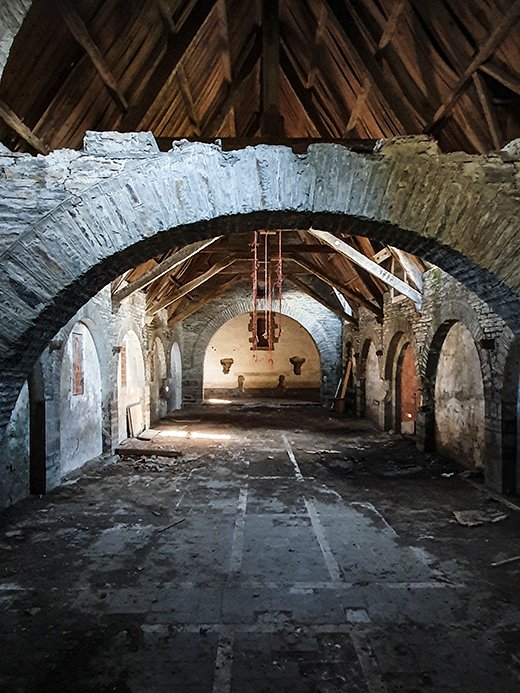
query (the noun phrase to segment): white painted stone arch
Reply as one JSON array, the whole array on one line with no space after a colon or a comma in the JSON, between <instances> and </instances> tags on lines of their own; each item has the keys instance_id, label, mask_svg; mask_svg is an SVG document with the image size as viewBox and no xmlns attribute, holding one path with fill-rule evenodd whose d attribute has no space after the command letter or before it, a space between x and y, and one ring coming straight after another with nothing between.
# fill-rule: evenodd
<instances>
[{"instance_id":1,"label":"white painted stone arch","mask_svg":"<svg viewBox=\"0 0 520 693\"><path fill-rule=\"evenodd\" d=\"M342 327L339 319L324 307L296 292L288 292L282 302L281 313L294 319L304 327L315 343L320 356L322 375L321 400L324 405L331 404L340 375ZM203 365L207 347L212 337L225 323L241 314L251 312L253 303L249 297L242 297L231 301L224 307L213 301L191 321L187 319L185 329L194 335L190 349L185 349L183 354L184 388L187 401L198 402L202 401L203 373ZM203 323L205 328L199 330L195 321ZM190 321L194 326L193 332L190 326ZM258 308L263 309L263 302Z\"/></svg>"},{"instance_id":2,"label":"white painted stone arch","mask_svg":"<svg viewBox=\"0 0 520 693\"><path fill-rule=\"evenodd\" d=\"M162 339L157 335L153 340L150 357L150 422L152 423L166 415L166 403L164 386L166 385L167 371L166 353Z\"/></svg>"},{"instance_id":3,"label":"white painted stone arch","mask_svg":"<svg viewBox=\"0 0 520 693\"><path fill-rule=\"evenodd\" d=\"M170 379L169 388L170 386L168 405L168 411L172 411L180 409L182 406L182 389L183 375L181 350L177 341L172 342L170 354Z\"/></svg>"},{"instance_id":4,"label":"white painted stone arch","mask_svg":"<svg viewBox=\"0 0 520 693\"><path fill-rule=\"evenodd\" d=\"M133 405L139 405L143 423L143 427L147 427L149 422L149 393L146 384L144 356L141 343L136 332L131 328L126 333L121 341L122 349L119 353L117 373L118 411L118 437L120 441L126 438L128 434L127 423L127 407Z\"/></svg>"}]
</instances>

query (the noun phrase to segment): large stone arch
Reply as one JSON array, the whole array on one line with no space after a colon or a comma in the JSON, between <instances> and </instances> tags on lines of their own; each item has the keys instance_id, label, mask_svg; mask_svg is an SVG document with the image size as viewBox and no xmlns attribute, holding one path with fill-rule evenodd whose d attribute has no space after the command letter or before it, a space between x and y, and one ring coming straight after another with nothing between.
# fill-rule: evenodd
<instances>
[{"instance_id":1,"label":"large stone arch","mask_svg":"<svg viewBox=\"0 0 520 693\"><path fill-rule=\"evenodd\" d=\"M305 328L315 343L320 357L322 376L321 398L324 405L331 404L341 371L341 321L324 307L305 297L298 301L294 300L296 294L288 292L282 300L281 313L295 320ZM183 395L188 402L198 402L202 400L203 377L203 367L207 346L217 330L234 317L252 311L252 301L250 297L240 297L226 305L223 309L213 302L209 303L207 309L212 316L203 329L197 332L192 347L183 349ZM263 310L264 306L262 300L259 304L259 310Z\"/></svg>"},{"instance_id":2,"label":"large stone arch","mask_svg":"<svg viewBox=\"0 0 520 693\"><path fill-rule=\"evenodd\" d=\"M218 145L180 142L169 153L159 153L151 136L147 134L90 133L81 152L62 150L43 157L4 154L0 158L5 174L0 183L4 203L0 213L0 306L4 317L0 326L0 427L5 426L20 387L47 342L86 301L122 271L171 247L218 235L260 228L315 228L368 235L421 256L437 264L473 290L516 328L520 309L520 274L517 270L515 236L520 230L520 201L506 192L514 187L514 166L503 158L439 155L435 143L423 137L386 141L371 154L359 154L337 144L312 144L305 154L296 155L289 147L261 145L224 153ZM488 168L499 183L486 183ZM23 201L16 193L23 186ZM475 238L488 240L477 244Z\"/></svg>"}]
</instances>

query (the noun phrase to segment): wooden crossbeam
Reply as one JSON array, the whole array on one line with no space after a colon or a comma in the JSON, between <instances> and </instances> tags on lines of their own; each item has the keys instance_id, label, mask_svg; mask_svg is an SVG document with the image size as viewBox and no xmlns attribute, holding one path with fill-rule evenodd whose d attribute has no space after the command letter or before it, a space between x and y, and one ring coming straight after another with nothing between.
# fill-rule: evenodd
<instances>
[{"instance_id":1,"label":"wooden crossbeam","mask_svg":"<svg viewBox=\"0 0 520 693\"><path fill-rule=\"evenodd\" d=\"M132 104L127 114L123 119L120 126L121 131L130 131L139 130L141 124L152 105L156 100L176 70L182 58L197 35L214 7L216 0L199 0L189 15L178 34L169 36L165 52L150 76L140 100L138 103Z\"/></svg>"},{"instance_id":2,"label":"wooden crossbeam","mask_svg":"<svg viewBox=\"0 0 520 693\"><path fill-rule=\"evenodd\" d=\"M219 0L217 5L220 29L224 40L225 49L223 51L224 73L228 84L232 84L234 81L234 74L233 63L231 57L230 37L229 26L230 22L229 11L229 0ZM233 136L236 136L236 125L235 110L234 105L229 110L232 116L232 131Z\"/></svg>"},{"instance_id":3,"label":"wooden crossbeam","mask_svg":"<svg viewBox=\"0 0 520 693\"><path fill-rule=\"evenodd\" d=\"M508 71L488 61L479 66L479 70L490 76L497 81L515 93L520 95L520 79Z\"/></svg>"},{"instance_id":4,"label":"wooden crossbeam","mask_svg":"<svg viewBox=\"0 0 520 693\"><path fill-rule=\"evenodd\" d=\"M484 115L491 137L493 143L493 147L497 150L501 148L502 144L502 137L500 132L500 128L494 106L491 100L487 86L483 77L477 72L475 72L472 77L481 105Z\"/></svg>"},{"instance_id":5,"label":"wooden crossbeam","mask_svg":"<svg viewBox=\"0 0 520 693\"><path fill-rule=\"evenodd\" d=\"M306 83L306 89L311 89L314 83L319 61L319 55L322 50L326 24L328 15L327 12L327 8L325 4L321 4L318 11L318 16L317 20L313 47L312 48Z\"/></svg>"},{"instance_id":6,"label":"wooden crossbeam","mask_svg":"<svg viewBox=\"0 0 520 693\"><path fill-rule=\"evenodd\" d=\"M389 16L378 44L377 51L379 52L384 50L390 43L397 29L399 20L407 7L410 0L396 0L392 8L392 10Z\"/></svg>"},{"instance_id":7,"label":"wooden crossbeam","mask_svg":"<svg viewBox=\"0 0 520 693\"><path fill-rule=\"evenodd\" d=\"M377 264L355 249L350 245L328 232L309 229L308 232L312 235L333 247L353 262L397 291L410 299L420 308L422 301L422 295L406 283Z\"/></svg>"},{"instance_id":8,"label":"wooden crossbeam","mask_svg":"<svg viewBox=\"0 0 520 693\"><path fill-rule=\"evenodd\" d=\"M357 30L348 33L346 28L353 23L344 5L339 3L332 3L328 0L323 0L327 5L330 16L335 18L335 27L348 47L349 54L354 57L358 66L363 66L365 83L370 83L372 89L376 91L381 99L388 105L406 133L411 134L416 131L416 123L403 106L403 96L395 92L395 87L389 80L377 61L366 43L363 35Z\"/></svg>"},{"instance_id":9,"label":"wooden crossbeam","mask_svg":"<svg viewBox=\"0 0 520 693\"><path fill-rule=\"evenodd\" d=\"M70 0L54 0L69 30L79 45L81 45L89 57L110 94L122 112L125 113L128 111L128 104L111 70L90 33L82 18L75 7Z\"/></svg>"},{"instance_id":10,"label":"wooden crossbeam","mask_svg":"<svg viewBox=\"0 0 520 693\"><path fill-rule=\"evenodd\" d=\"M373 303L360 293L356 293L347 286L342 283L340 279L330 275L306 260L294 257L289 259L303 268L307 272L314 275L330 286L337 289L356 305L361 304L376 315L378 318L382 318L382 309Z\"/></svg>"},{"instance_id":11,"label":"wooden crossbeam","mask_svg":"<svg viewBox=\"0 0 520 693\"><path fill-rule=\"evenodd\" d=\"M222 236L198 242L184 247L174 253L136 280L115 292L112 297L114 302L119 302L126 298L136 291L143 289L191 258L221 238Z\"/></svg>"},{"instance_id":12,"label":"wooden crossbeam","mask_svg":"<svg viewBox=\"0 0 520 693\"><path fill-rule=\"evenodd\" d=\"M176 70L176 77L179 85L179 89L182 96L185 107L194 132L198 137L201 133L200 124L200 120L195 107L193 96L184 68L181 63Z\"/></svg>"},{"instance_id":13,"label":"wooden crossbeam","mask_svg":"<svg viewBox=\"0 0 520 693\"><path fill-rule=\"evenodd\" d=\"M149 307L149 312L153 315L165 308L197 288L234 263L236 259L234 259L219 262L212 266L207 271L191 280L183 285L175 291L165 297Z\"/></svg>"},{"instance_id":14,"label":"wooden crossbeam","mask_svg":"<svg viewBox=\"0 0 520 693\"><path fill-rule=\"evenodd\" d=\"M162 20L163 20L165 26L170 33L174 34L176 31L176 27L172 16L171 11L166 0L155 0L156 5Z\"/></svg>"},{"instance_id":15,"label":"wooden crossbeam","mask_svg":"<svg viewBox=\"0 0 520 693\"><path fill-rule=\"evenodd\" d=\"M353 316L349 315L339 308L328 301L311 287L293 274L288 274L286 278L301 291L309 296L335 314L340 318L353 324L357 325L358 321Z\"/></svg>"},{"instance_id":16,"label":"wooden crossbeam","mask_svg":"<svg viewBox=\"0 0 520 693\"><path fill-rule=\"evenodd\" d=\"M400 263L406 274L413 282L418 290L418 291L422 292L423 286L423 271L419 267L420 262L413 256L401 250L394 247L390 247L389 250Z\"/></svg>"},{"instance_id":17,"label":"wooden crossbeam","mask_svg":"<svg viewBox=\"0 0 520 693\"><path fill-rule=\"evenodd\" d=\"M325 136L327 132L327 128L320 114L313 101L311 96L300 79L289 58L283 50L280 59L281 68L284 74L300 103L308 118L313 124L320 136Z\"/></svg>"},{"instance_id":18,"label":"wooden crossbeam","mask_svg":"<svg viewBox=\"0 0 520 693\"><path fill-rule=\"evenodd\" d=\"M280 113L280 35L279 0L262 0L262 68L261 95L262 113L261 130L263 135L280 135L284 133L283 122Z\"/></svg>"},{"instance_id":19,"label":"wooden crossbeam","mask_svg":"<svg viewBox=\"0 0 520 693\"><path fill-rule=\"evenodd\" d=\"M238 275L234 275L231 279L207 291L195 301L186 304L182 303L172 312L168 320L169 324L175 323L185 319L206 305L211 300L225 293L235 286L243 281L242 277Z\"/></svg>"},{"instance_id":20,"label":"wooden crossbeam","mask_svg":"<svg viewBox=\"0 0 520 693\"><path fill-rule=\"evenodd\" d=\"M248 52L242 64L235 73L233 82L228 85L227 92L223 101L219 106L216 113L210 114L210 118L204 124L204 130L209 129L209 125L212 126L210 131L217 134L230 111L234 106L245 82L247 81L252 73L257 67L261 57L262 45L260 31L254 33L254 35L250 50Z\"/></svg>"},{"instance_id":21,"label":"wooden crossbeam","mask_svg":"<svg viewBox=\"0 0 520 693\"><path fill-rule=\"evenodd\" d=\"M48 146L32 131L4 101L0 99L0 118L28 144L35 150L42 154L48 154L50 150Z\"/></svg>"},{"instance_id":22,"label":"wooden crossbeam","mask_svg":"<svg viewBox=\"0 0 520 693\"><path fill-rule=\"evenodd\" d=\"M433 117L424 130L427 134L433 132L447 116L449 116L458 99L470 82L474 73L492 54L509 33L520 17L520 0L514 0L500 20L493 29L484 44L477 52L459 78L448 95L439 106Z\"/></svg>"}]
</instances>

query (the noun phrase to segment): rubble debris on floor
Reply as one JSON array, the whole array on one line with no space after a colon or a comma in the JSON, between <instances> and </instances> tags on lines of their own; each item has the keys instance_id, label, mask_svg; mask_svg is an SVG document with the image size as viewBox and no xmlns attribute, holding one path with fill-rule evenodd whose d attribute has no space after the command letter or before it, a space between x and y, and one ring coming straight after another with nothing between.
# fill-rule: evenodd
<instances>
[{"instance_id":1,"label":"rubble debris on floor","mask_svg":"<svg viewBox=\"0 0 520 693\"><path fill-rule=\"evenodd\" d=\"M470 508L490 517L487 494L456 475L447 480L440 475L456 470L444 461L420 455L409 440L377 432L369 423L333 415L317 407L285 407L283 418L275 406L198 409L187 422L185 412L153 425L162 432L182 427L191 434L181 438L155 435L143 456L90 465L84 476L44 497L27 500L0 515L0 608L1 612L0 689L11 693L56 691L148 693L335 693L490 692L512 693L520 690L520 599L518 594L520 513L508 509L507 522L487 522L469 530L452 519L461 508ZM349 461L349 473L338 473L331 460ZM167 439L176 458L163 458L161 450ZM382 471L413 469L413 474L383 476Z\"/></svg>"}]
</instances>

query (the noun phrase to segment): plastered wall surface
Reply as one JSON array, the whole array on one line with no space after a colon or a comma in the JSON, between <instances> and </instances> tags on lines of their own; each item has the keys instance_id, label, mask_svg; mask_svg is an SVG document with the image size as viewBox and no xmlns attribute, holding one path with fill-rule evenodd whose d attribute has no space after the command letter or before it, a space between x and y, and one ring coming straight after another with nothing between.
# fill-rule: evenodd
<instances>
[{"instance_id":1,"label":"plastered wall surface","mask_svg":"<svg viewBox=\"0 0 520 693\"><path fill-rule=\"evenodd\" d=\"M252 351L252 335L249 329L251 320L250 314L246 313L233 318L218 330L208 345L204 362L204 388L232 389L237 387L237 379L240 374L245 378L244 385L245 389L275 389L282 374L286 388L313 388L319 390L321 382L321 372L319 355L316 346L307 331L296 321L286 316L276 316L275 322L281 326L281 334L272 352L260 350ZM295 375L289 358L296 356L306 359L301 368L301 375ZM224 374L220 359L232 358L233 362L228 374Z\"/></svg>"},{"instance_id":2,"label":"plastered wall surface","mask_svg":"<svg viewBox=\"0 0 520 693\"><path fill-rule=\"evenodd\" d=\"M417 376L414 356L412 347L409 344L405 349L402 360L399 376L400 376L400 386L399 390L400 394L399 410L400 418L400 429L402 433L409 434L414 434L417 415L417 406L418 406L420 382Z\"/></svg>"},{"instance_id":3,"label":"plastered wall surface","mask_svg":"<svg viewBox=\"0 0 520 693\"><path fill-rule=\"evenodd\" d=\"M143 423L145 428L149 420L149 413L145 408L146 390L144 360L140 342L135 332L131 329L124 337L123 342L125 357L120 353L118 369L118 383L119 439L122 440L128 437L127 424L127 407L136 404L140 405ZM127 371L123 374L123 369Z\"/></svg>"},{"instance_id":4,"label":"plastered wall surface","mask_svg":"<svg viewBox=\"0 0 520 693\"><path fill-rule=\"evenodd\" d=\"M438 451L468 467L482 467L485 442L485 415L484 392L479 358L475 344L468 330L458 322L450 330L441 349L437 374L435 390L436 439Z\"/></svg>"},{"instance_id":5,"label":"plastered wall surface","mask_svg":"<svg viewBox=\"0 0 520 693\"><path fill-rule=\"evenodd\" d=\"M102 391L100 367L97 351L90 331L83 323L77 323L73 328L65 344L61 370L60 389L61 414L60 421L60 448L62 473L70 472L102 453ZM74 336L80 337L82 348L82 373L83 393L74 394L73 384L74 374Z\"/></svg>"},{"instance_id":6,"label":"plastered wall surface","mask_svg":"<svg viewBox=\"0 0 520 693\"><path fill-rule=\"evenodd\" d=\"M153 342L153 347L151 356L150 371L151 380L150 381L150 422L154 422L167 414L167 401L164 397L163 383L166 379L167 373L167 367L164 347L160 339L156 337Z\"/></svg>"}]
</instances>

